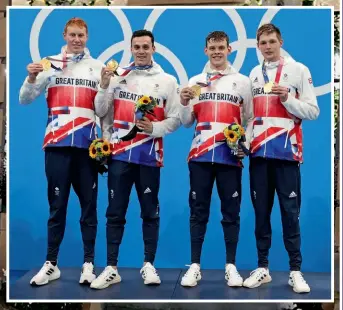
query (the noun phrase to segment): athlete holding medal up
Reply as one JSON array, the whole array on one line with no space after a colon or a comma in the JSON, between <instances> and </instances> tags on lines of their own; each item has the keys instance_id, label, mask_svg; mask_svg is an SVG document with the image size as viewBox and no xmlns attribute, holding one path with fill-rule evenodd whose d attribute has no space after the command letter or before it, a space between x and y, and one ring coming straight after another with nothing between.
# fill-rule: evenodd
<instances>
[{"instance_id":1,"label":"athlete holding medal up","mask_svg":"<svg viewBox=\"0 0 343 310\"><path fill-rule=\"evenodd\" d=\"M240 223L241 186L242 172L241 158L244 157L244 152L240 149L237 156L233 154L227 144L222 142L224 137L223 131L230 123L245 124L251 116L252 118L251 85L249 78L237 72L228 61L227 57L231 51L227 34L221 31L214 31L208 35L205 41L205 52L209 60L202 73L190 79L188 87L183 88L180 95L181 101L179 112L182 124L186 127L192 126L196 122L195 133L188 159L188 163L190 174L190 192L189 196L190 216L191 251L191 266L182 278L181 285L191 287L196 286L201 279L200 263L202 248L209 216L212 191L215 179L221 203L222 221L226 250L225 278L228 286L242 286L243 280L237 270L235 265Z\"/></svg>"},{"instance_id":2,"label":"athlete holding medal up","mask_svg":"<svg viewBox=\"0 0 343 310\"><path fill-rule=\"evenodd\" d=\"M50 214L48 222L48 243L46 260L42 268L30 281L31 285L44 285L59 278L61 273L57 265L59 250L65 232L67 208L71 184L80 201L81 211L80 223L84 252L84 261L79 282L89 284L95 279L94 268L94 250L97 231L97 193L98 173L96 163L90 158L88 149L91 143L96 137L96 123L95 116L103 117L106 112L103 105L97 104L94 100L97 93L101 75L106 74L103 63L91 57L86 46L88 38L88 26L81 18L73 18L67 22L63 34L66 44L60 54L42 59L39 63L32 63L27 66L28 75L21 88L19 98L21 104L28 104L34 101L41 93L45 92L48 108L48 119L43 146L45 153L45 170L47 179Z\"/></svg>"},{"instance_id":3,"label":"athlete holding medal up","mask_svg":"<svg viewBox=\"0 0 343 310\"><path fill-rule=\"evenodd\" d=\"M250 146L250 185L251 197L255 212L255 232L258 254L258 268L252 272L250 277L243 282L245 287L254 288L271 281L268 266L268 256L271 245L271 225L270 221L275 192L277 192L281 209L284 243L289 256L290 270L290 276L288 282L295 292L300 293L310 292L310 288L304 279L300 271L302 260L300 249L300 234L299 219L301 198L300 181L300 164L303 160L302 130L301 126L302 120L314 120L319 116L319 110L310 72L306 66L288 57L282 57L280 53L283 42L280 31L274 24L265 24L258 29L257 36L257 44L264 58L263 63L255 67L250 74L253 94L254 118L248 125L246 132L246 138Z\"/></svg>"},{"instance_id":4,"label":"athlete holding medal up","mask_svg":"<svg viewBox=\"0 0 343 310\"><path fill-rule=\"evenodd\" d=\"M136 30L131 37L131 50L133 57L133 62L126 67L118 69L118 75L110 77L105 75L101 78L100 89L96 96L95 102L107 106L108 110L105 116L101 120L101 126L104 138L111 142L112 153L108 161L108 206L106 213L107 266L103 271L91 284L92 289L103 289L122 281L118 269L118 257L126 222L126 214L129 204L132 188L134 183L141 208L142 232L144 243L144 261L140 272L145 285L158 285L162 282L154 265L159 235L160 211L159 197L160 177L160 171L163 166L163 137L175 131L180 125L178 114L178 85L175 77L168 74L152 59L155 52L154 36L149 30ZM135 110L136 102L145 96L154 98L157 103L153 110L157 118L152 121L147 117L140 119L136 118ZM110 62L106 66L112 68L114 63ZM133 129L138 128L139 132Z\"/></svg>"}]
</instances>

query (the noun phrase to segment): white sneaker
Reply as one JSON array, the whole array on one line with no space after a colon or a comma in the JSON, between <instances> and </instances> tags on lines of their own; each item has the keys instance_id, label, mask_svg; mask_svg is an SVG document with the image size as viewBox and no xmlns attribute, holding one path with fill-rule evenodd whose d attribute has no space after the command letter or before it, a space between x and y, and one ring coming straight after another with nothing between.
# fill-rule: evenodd
<instances>
[{"instance_id":1,"label":"white sneaker","mask_svg":"<svg viewBox=\"0 0 343 310\"><path fill-rule=\"evenodd\" d=\"M299 271L291 271L290 274L288 284L293 287L293 291L297 293L306 293L310 292L310 288L309 286L303 277L302 273Z\"/></svg>"},{"instance_id":2,"label":"white sneaker","mask_svg":"<svg viewBox=\"0 0 343 310\"><path fill-rule=\"evenodd\" d=\"M31 279L30 284L33 285L38 285L36 286L44 285L51 281L55 280L59 278L61 273L57 266L52 265L50 261L46 261L45 263L38 273Z\"/></svg>"},{"instance_id":3,"label":"white sneaker","mask_svg":"<svg viewBox=\"0 0 343 310\"><path fill-rule=\"evenodd\" d=\"M152 264L148 262L141 268L140 273L141 274L143 279L144 279L144 284L148 285L153 284L160 284L161 282L160 278L156 270Z\"/></svg>"},{"instance_id":4,"label":"white sneaker","mask_svg":"<svg viewBox=\"0 0 343 310\"><path fill-rule=\"evenodd\" d=\"M108 287L113 284L121 282L121 278L119 274L117 269L115 269L111 266L107 266L104 270L96 279L92 281L90 287L96 289L104 289Z\"/></svg>"},{"instance_id":5,"label":"white sneaker","mask_svg":"<svg viewBox=\"0 0 343 310\"><path fill-rule=\"evenodd\" d=\"M182 278L181 283L182 286L189 287L193 287L197 285L197 282L201 280L201 276L200 267L198 264L194 263L190 265L189 268L185 274Z\"/></svg>"},{"instance_id":6,"label":"white sneaker","mask_svg":"<svg viewBox=\"0 0 343 310\"><path fill-rule=\"evenodd\" d=\"M272 280L268 270L264 268L257 268L257 269L253 271L250 273L250 277L246 279L243 283L243 286L249 288L254 288L258 287L262 284L271 282Z\"/></svg>"},{"instance_id":7,"label":"white sneaker","mask_svg":"<svg viewBox=\"0 0 343 310\"><path fill-rule=\"evenodd\" d=\"M79 282L81 284L91 284L94 279L95 281L96 276L94 273L94 267L92 263L90 262L85 262L83 265Z\"/></svg>"},{"instance_id":8,"label":"white sneaker","mask_svg":"<svg viewBox=\"0 0 343 310\"><path fill-rule=\"evenodd\" d=\"M241 287L243 284L243 279L240 275L236 268L236 266L232 264L228 264L225 268L225 278L227 281L227 285L231 287Z\"/></svg>"}]
</instances>

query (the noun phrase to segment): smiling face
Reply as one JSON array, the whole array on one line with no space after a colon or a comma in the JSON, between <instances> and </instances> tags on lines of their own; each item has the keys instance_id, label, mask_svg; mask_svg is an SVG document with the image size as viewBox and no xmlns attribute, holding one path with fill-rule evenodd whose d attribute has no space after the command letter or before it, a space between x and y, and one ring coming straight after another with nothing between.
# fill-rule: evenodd
<instances>
[{"instance_id":1,"label":"smiling face","mask_svg":"<svg viewBox=\"0 0 343 310\"><path fill-rule=\"evenodd\" d=\"M155 46L153 45L151 37L147 36L141 36L139 37L135 37L132 39L131 46L131 50L134 60L134 62L136 66L143 66L150 65L152 61L152 56L155 52Z\"/></svg>"},{"instance_id":2,"label":"smiling face","mask_svg":"<svg viewBox=\"0 0 343 310\"><path fill-rule=\"evenodd\" d=\"M219 40L209 39L211 40L207 41L207 45L205 49L205 53L208 57L211 65L211 68L219 70L224 70L227 66L228 61L227 58L231 51L231 47L228 44L226 39Z\"/></svg>"}]
</instances>

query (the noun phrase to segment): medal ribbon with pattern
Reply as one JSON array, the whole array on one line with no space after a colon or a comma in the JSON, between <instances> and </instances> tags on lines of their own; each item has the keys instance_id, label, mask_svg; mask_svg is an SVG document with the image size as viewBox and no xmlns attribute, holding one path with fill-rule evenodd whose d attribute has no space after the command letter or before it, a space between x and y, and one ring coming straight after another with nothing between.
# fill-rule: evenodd
<instances>
[{"instance_id":1,"label":"medal ribbon with pattern","mask_svg":"<svg viewBox=\"0 0 343 310\"><path fill-rule=\"evenodd\" d=\"M264 88L264 92L268 94L269 93L271 93L272 88L274 85L274 83L278 84L280 80L281 73L284 63L284 58L282 57L280 57L280 61L278 66L277 71L274 82L270 82L268 76L266 72L265 61L263 61L262 69L262 73L264 78L265 83Z\"/></svg>"},{"instance_id":2,"label":"medal ribbon with pattern","mask_svg":"<svg viewBox=\"0 0 343 310\"><path fill-rule=\"evenodd\" d=\"M215 75L214 76L210 78L211 74L208 73L206 79L206 83L198 82L190 88L195 92L196 97L199 97L201 93L201 88L206 87L212 84L212 82L218 79L219 79L224 76L223 74L219 74Z\"/></svg>"},{"instance_id":3,"label":"medal ribbon with pattern","mask_svg":"<svg viewBox=\"0 0 343 310\"><path fill-rule=\"evenodd\" d=\"M121 68L125 70L122 74L119 75L121 76L125 76L130 72L133 70L147 70L153 67L153 65L137 66L133 65L135 64L133 63L127 67Z\"/></svg>"},{"instance_id":4,"label":"medal ribbon with pattern","mask_svg":"<svg viewBox=\"0 0 343 310\"><path fill-rule=\"evenodd\" d=\"M57 71L62 71L66 68L68 63L73 62L77 63L81 61L85 55L85 53L83 53L76 55L72 57L67 57L66 53L63 54L63 58L62 60L49 57L44 58L41 62L43 66L43 70L46 71L50 69L50 67L56 70ZM58 62L62 62L62 68L57 67L50 61Z\"/></svg>"}]
</instances>

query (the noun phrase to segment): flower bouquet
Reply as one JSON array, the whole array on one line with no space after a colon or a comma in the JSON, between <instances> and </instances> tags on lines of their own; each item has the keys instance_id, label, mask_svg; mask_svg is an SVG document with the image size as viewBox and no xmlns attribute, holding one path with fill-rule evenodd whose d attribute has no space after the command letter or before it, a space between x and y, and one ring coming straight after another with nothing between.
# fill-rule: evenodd
<instances>
[{"instance_id":1,"label":"flower bouquet","mask_svg":"<svg viewBox=\"0 0 343 310\"><path fill-rule=\"evenodd\" d=\"M98 168L99 173L104 174L102 173L107 172L107 167L106 169L105 165L107 161L107 157L111 154L111 146L109 142L103 139L97 139L93 140L89 148L89 155L92 159L96 160Z\"/></svg>"},{"instance_id":2,"label":"flower bouquet","mask_svg":"<svg viewBox=\"0 0 343 310\"><path fill-rule=\"evenodd\" d=\"M249 151L244 144L245 140L246 142L245 136L245 132L244 128L240 125L236 123L233 123L226 127L223 132L225 137L225 141L230 149L231 149L234 155L238 155L238 148L241 147L243 151L246 155L249 155Z\"/></svg>"},{"instance_id":3,"label":"flower bouquet","mask_svg":"<svg viewBox=\"0 0 343 310\"><path fill-rule=\"evenodd\" d=\"M136 120L141 120L147 114L149 114L155 116L153 112L153 110L157 104L156 100L153 97L144 95L138 99L135 105L135 116ZM123 137L119 139L123 141L128 141L136 137L137 132L142 132L142 130L140 129L135 125L130 131L128 134Z\"/></svg>"}]
</instances>

